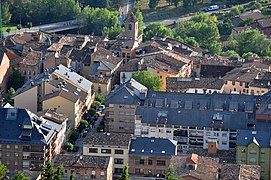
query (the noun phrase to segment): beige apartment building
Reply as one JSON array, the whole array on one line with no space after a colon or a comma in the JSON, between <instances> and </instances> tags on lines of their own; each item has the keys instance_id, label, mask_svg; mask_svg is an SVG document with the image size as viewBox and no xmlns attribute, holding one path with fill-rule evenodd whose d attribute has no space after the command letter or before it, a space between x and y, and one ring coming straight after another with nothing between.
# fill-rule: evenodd
<instances>
[{"instance_id":1,"label":"beige apartment building","mask_svg":"<svg viewBox=\"0 0 271 180\"><path fill-rule=\"evenodd\" d=\"M106 107L105 109L106 129L107 132L113 132L128 133L133 134L134 132L135 127L134 118L136 107L139 106L142 101L146 98L148 89L144 86L133 79L130 80L123 84L118 88L112 94L108 96L104 103Z\"/></svg>"},{"instance_id":2,"label":"beige apartment building","mask_svg":"<svg viewBox=\"0 0 271 180\"><path fill-rule=\"evenodd\" d=\"M123 172L124 166L129 163L128 158L128 156L130 144L131 135L124 134L100 133L92 134L87 136L83 141L83 155L100 156L108 156L112 157L113 161L113 171L114 175L118 176L119 174Z\"/></svg>"},{"instance_id":3,"label":"beige apartment building","mask_svg":"<svg viewBox=\"0 0 271 180\"><path fill-rule=\"evenodd\" d=\"M6 54L4 52L0 52L0 57L1 55L0 60L0 97L1 97L6 94L7 88L7 83L9 71L10 65L10 61Z\"/></svg>"},{"instance_id":4,"label":"beige apartment building","mask_svg":"<svg viewBox=\"0 0 271 180\"><path fill-rule=\"evenodd\" d=\"M70 174L74 173L76 179L82 179L103 180L112 180L113 176L113 160L111 157L107 156L98 156L80 155L80 156L73 154L64 154L60 155L57 155L53 163L56 170L58 168L60 164L64 164L64 175L63 173L64 178L69 178Z\"/></svg>"}]
</instances>

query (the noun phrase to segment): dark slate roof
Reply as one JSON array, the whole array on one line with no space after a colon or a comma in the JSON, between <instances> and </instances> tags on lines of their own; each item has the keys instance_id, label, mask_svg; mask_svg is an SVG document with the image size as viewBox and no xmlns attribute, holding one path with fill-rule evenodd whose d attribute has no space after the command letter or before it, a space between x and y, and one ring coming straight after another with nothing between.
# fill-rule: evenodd
<instances>
[{"instance_id":1,"label":"dark slate roof","mask_svg":"<svg viewBox=\"0 0 271 180\"><path fill-rule=\"evenodd\" d=\"M0 108L0 125L1 123L0 130L0 143L11 144L28 144L47 145L55 135L55 131L54 130L50 125L42 123L37 116L30 112L25 109L15 108ZM22 139L21 137L22 135L27 136L32 138L30 139ZM23 129L24 125L26 125L29 127L27 129ZM40 123L37 122L39 121Z\"/></svg>"},{"instance_id":2,"label":"dark slate roof","mask_svg":"<svg viewBox=\"0 0 271 180\"><path fill-rule=\"evenodd\" d=\"M82 168L80 167L89 168L107 168L109 164L110 158L109 156L95 156L83 155L79 156L75 154L60 154L62 155L57 155L54 160L54 165L57 166L61 164L62 164L66 167L70 167L72 166Z\"/></svg>"},{"instance_id":3,"label":"dark slate roof","mask_svg":"<svg viewBox=\"0 0 271 180\"><path fill-rule=\"evenodd\" d=\"M176 155L177 142L173 140L161 138L157 138L141 137L133 137L131 141L130 152L129 150L129 155L149 156L171 156Z\"/></svg>"},{"instance_id":4,"label":"dark slate roof","mask_svg":"<svg viewBox=\"0 0 271 180\"><path fill-rule=\"evenodd\" d=\"M115 91L111 92L111 93L105 101L104 103L109 104L109 103L114 104L132 104L139 105L140 103L140 99L144 99L143 95L144 96L145 96L147 92L147 88L133 79L132 79L119 86ZM140 95L135 92L141 92ZM130 87L130 83L132 84Z\"/></svg>"},{"instance_id":5,"label":"dark slate roof","mask_svg":"<svg viewBox=\"0 0 271 180\"><path fill-rule=\"evenodd\" d=\"M99 145L116 146L124 146L128 147L130 142L131 136L132 135L127 134L123 134L105 133L94 133L96 134L91 134L84 138L83 143L87 145Z\"/></svg>"},{"instance_id":6,"label":"dark slate roof","mask_svg":"<svg viewBox=\"0 0 271 180\"><path fill-rule=\"evenodd\" d=\"M183 89L192 88L212 89L222 90L220 89L224 86L224 81L223 79L213 78L201 78L197 79L191 78L182 78L168 77L166 83L167 92L168 91L179 91Z\"/></svg>"},{"instance_id":7,"label":"dark slate roof","mask_svg":"<svg viewBox=\"0 0 271 180\"><path fill-rule=\"evenodd\" d=\"M236 145L239 146L247 146L253 142L261 147L270 147L270 132L266 131L260 131L242 130L238 130L237 137L237 141Z\"/></svg>"},{"instance_id":8,"label":"dark slate roof","mask_svg":"<svg viewBox=\"0 0 271 180\"><path fill-rule=\"evenodd\" d=\"M215 121L214 128L219 128L221 119L223 120L223 129L251 129L255 125L257 130L261 130L266 129L271 126L270 122L264 121L265 122L260 121L256 122L256 102L263 98L257 96L253 96L232 94L196 94L165 92L149 92L147 98L144 103L144 106L137 107L136 114L142 116L142 123L152 124L156 124L156 119L158 116L159 124L164 124L165 118L167 118L167 124L176 125L206 127L210 127L213 120ZM266 111L261 110L261 113Z\"/></svg>"}]
</instances>

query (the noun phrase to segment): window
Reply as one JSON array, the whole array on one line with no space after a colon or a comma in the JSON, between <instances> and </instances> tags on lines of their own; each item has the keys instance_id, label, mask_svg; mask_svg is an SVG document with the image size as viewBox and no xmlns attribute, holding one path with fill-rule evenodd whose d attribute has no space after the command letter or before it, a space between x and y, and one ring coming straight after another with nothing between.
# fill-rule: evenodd
<instances>
[{"instance_id":1,"label":"window","mask_svg":"<svg viewBox=\"0 0 271 180\"><path fill-rule=\"evenodd\" d=\"M98 149L96 148L89 148L89 153L98 153Z\"/></svg>"},{"instance_id":2,"label":"window","mask_svg":"<svg viewBox=\"0 0 271 180\"><path fill-rule=\"evenodd\" d=\"M165 160L157 160L157 166L165 166L166 164Z\"/></svg>"},{"instance_id":3,"label":"window","mask_svg":"<svg viewBox=\"0 0 271 180\"><path fill-rule=\"evenodd\" d=\"M148 165L152 165L153 163L153 161L152 160L148 160Z\"/></svg>"},{"instance_id":4,"label":"window","mask_svg":"<svg viewBox=\"0 0 271 180\"><path fill-rule=\"evenodd\" d=\"M111 149L103 149L102 148L101 153L107 154L111 154Z\"/></svg>"},{"instance_id":5,"label":"window","mask_svg":"<svg viewBox=\"0 0 271 180\"><path fill-rule=\"evenodd\" d=\"M116 149L115 152L115 154L124 154L124 152L125 151L121 150Z\"/></svg>"},{"instance_id":6,"label":"window","mask_svg":"<svg viewBox=\"0 0 271 180\"><path fill-rule=\"evenodd\" d=\"M15 160L14 165L18 165L18 162L16 161Z\"/></svg>"},{"instance_id":7,"label":"window","mask_svg":"<svg viewBox=\"0 0 271 180\"><path fill-rule=\"evenodd\" d=\"M247 151L244 149L242 149L241 152L244 153Z\"/></svg>"},{"instance_id":8,"label":"window","mask_svg":"<svg viewBox=\"0 0 271 180\"><path fill-rule=\"evenodd\" d=\"M124 160L123 159L115 158L114 160L114 164L124 164Z\"/></svg>"},{"instance_id":9,"label":"window","mask_svg":"<svg viewBox=\"0 0 271 180\"><path fill-rule=\"evenodd\" d=\"M260 161L261 163L265 163L265 159L263 157Z\"/></svg>"},{"instance_id":10,"label":"window","mask_svg":"<svg viewBox=\"0 0 271 180\"><path fill-rule=\"evenodd\" d=\"M256 154L257 153L256 150L250 150L250 152L248 153L252 154Z\"/></svg>"},{"instance_id":11,"label":"window","mask_svg":"<svg viewBox=\"0 0 271 180\"><path fill-rule=\"evenodd\" d=\"M104 171L101 171L100 174L102 176L106 175L105 174Z\"/></svg>"},{"instance_id":12,"label":"window","mask_svg":"<svg viewBox=\"0 0 271 180\"><path fill-rule=\"evenodd\" d=\"M222 133L222 137L227 137L227 133Z\"/></svg>"},{"instance_id":13,"label":"window","mask_svg":"<svg viewBox=\"0 0 271 180\"><path fill-rule=\"evenodd\" d=\"M135 159L135 165L144 165L144 159Z\"/></svg>"},{"instance_id":14,"label":"window","mask_svg":"<svg viewBox=\"0 0 271 180\"><path fill-rule=\"evenodd\" d=\"M15 149L18 149L18 145L15 145Z\"/></svg>"},{"instance_id":15,"label":"window","mask_svg":"<svg viewBox=\"0 0 271 180\"><path fill-rule=\"evenodd\" d=\"M222 145L227 145L227 142L226 141L222 141Z\"/></svg>"},{"instance_id":16,"label":"window","mask_svg":"<svg viewBox=\"0 0 271 180\"><path fill-rule=\"evenodd\" d=\"M254 163L256 163L257 162L255 158L251 158L250 157L249 162Z\"/></svg>"},{"instance_id":17,"label":"window","mask_svg":"<svg viewBox=\"0 0 271 180\"><path fill-rule=\"evenodd\" d=\"M132 30L132 24L129 24L129 30Z\"/></svg>"},{"instance_id":18,"label":"window","mask_svg":"<svg viewBox=\"0 0 271 180\"><path fill-rule=\"evenodd\" d=\"M9 151L8 153L7 151L6 156L9 157L10 155Z\"/></svg>"},{"instance_id":19,"label":"window","mask_svg":"<svg viewBox=\"0 0 271 180\"><path fill-rule=\"evenodd\" d=\"M19 154L15 152L14 154L17 158Z\"/></svg>"},{"instance_id":20,"label":"window","mask_svg":"<svg viewBox=\"0 0 271 180\"><path fill-rule=\"evenodd\" d=\"M243 83L242 82L238 82L240 83L240 85L241 87Z\"/></svg>"},{"instance_id":21,"label":"window","mask_svg":"<svg viewBox=\"0 0 271 180\"><path fill-rule=\"evenodd\" d=\"M265 154L266 153L265 150L261 150L261 154Z\"/></svg>"},{"instance_id":22,"label":"window","mask_svg":"<svg viewBox=\"0 0 271 180\"><path fill-rule=\"evenodd\" d=\"M232 81L232 85L235 85L235 81Z\"/></svg>"},{"instance_id":23,"label":"window","mask_svg":"<svg viewBox=\"0 0 271 180\"><path fill-rule=\"evenodd\" d=\"M109 104L109 107L114 107L114 104Z\"/></svg>"},{"instance_id":24,"label":"window","mask_svg":"<svg viewBox=\"0 0 271 180\"><path fill-rule=\"evenodd\" d=\"M9 149L10 147L10 145L7 145L6 148Z\"/></svg>"},{"instance_id":25,"label":"window","mask_svg":"<svg viewBox=\"0 0 271 180\"><path fill-rule=\"evenodd\" d=\"M115 168L114 171L114 173L119 174L123 172L123 169L121 168Z\"/></svg>"},{"instance_id":26,"label":"window","mask_svg":"<svg viewBox=\"0 0 271 180\"><path fill-rule=\"evenodd\" d=\"M233 91L236 91L236 88L234 88Z\"/></svg>"}]
</instances>

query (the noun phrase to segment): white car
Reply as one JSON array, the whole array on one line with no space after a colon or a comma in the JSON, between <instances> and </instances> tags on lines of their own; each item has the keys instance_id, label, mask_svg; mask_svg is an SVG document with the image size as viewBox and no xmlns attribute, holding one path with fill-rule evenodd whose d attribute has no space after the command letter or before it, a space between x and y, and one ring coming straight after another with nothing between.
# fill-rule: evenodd
<instances>
[{"instance_id":1,"label":"white car","mask_svg":"<svg viewBox=\"0 0 271 180\"><path fill-rule=\"evenodd\" d=\"M206 9L209 11L214 11L219 9L219 6L217 5L214 5L210 6Z\"/></svg>"}]
</instances>

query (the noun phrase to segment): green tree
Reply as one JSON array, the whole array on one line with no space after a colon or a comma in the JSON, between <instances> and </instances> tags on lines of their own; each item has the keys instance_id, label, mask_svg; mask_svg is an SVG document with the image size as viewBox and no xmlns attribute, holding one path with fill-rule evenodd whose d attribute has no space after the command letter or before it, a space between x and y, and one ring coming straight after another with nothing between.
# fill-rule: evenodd
<instances>
[{"instance_id":1,"label":"green tree","mask_svg":"<svg viewBox=\"0 0 271 180\"><path fill-rule=\"evenodd\" d=\"M54 180L54 170L53 165L51 161L48 161L45 166L44 170L43 171L43 178L46 180Z\"/></svg>"},{"instance_id":2,"label":"green tree","mask_svg":"<svg viewBox=\"0 0 271 180\"><path fill-rule=\"evenodd\" d=\"M27 22L27 26L30 32L30 28L31 29L33 25L32 26L32 22Z\"/></svg>"},{"instance_id":3,"label":"green tree","mask_svg":"<svg viewBox=\"0 0 271 180\"><path fill-rule=\"evenodd\" d=\"M9 34L11 30L12 29L8 27L6 30L6 31L8 34L9 37Z\"/></svg>"},{"instance_id":4,"label":"green tree","mask_svg":"<svg viewBox=\"0 0 271 180\"><path fill-rule=\"evenodd\" d=\"M94 101L93 104L96 105L97 108L102 104L98 101Z\"/></svg>"},{"instance_id":5,"label":"green tree","mask_svg":"<svg viewBox=\"0 0 271 180\"><path fill-rule=\"evenodd\" d=\"M169 37L173 37L173 31L169 28L165 27L165 25L161 23L152 23L148 25L144 30L144 40L149 40L155 36Z\"/></svg>"},{"instance_id":6,"label":"green tree","mask_svg":"<svg viewBox=\"0 0 271 180\"><path fill-rule=\"evenodd\" d=\"M80 123L79 128L78 126L78 130L81 132L83 129L87 128L88 124L88 121L84 120L81 120Z\"/></svg>"},{"instance_id":7,"label":"green tree","mask_svg":"<svg viewBox=\"0 0 271 180\"><path fill-rule=\"evenodd\" d=\"M120 180L130 180L128 168L129 168L127 163L124 168L124 170L121 175L119 179Z\"/></svg>"},{"instance_id":8,"label":"green tree","mask_svg":"<svg viewBox=\"0 0 271 180\"><path fill-rule=\"evenodd\" d=\"M17 27L18 31L19 29L19 35L20 33L21 28L22 30L22 25L20 24L18 24Z\"/></svg>"},{"instance_id":9,"label":"green tree","mask_svg":"<svg viewBox=\"0 0 271 180\"><path fill-rule=\"evenodd\" d=\"M237 40L238 45L237 50L237 52L242 55L243 54L248 52L252 52L257 54L261 56L265 56L269 54L271 46L271 40L266 37L266 36L262 34L257 30L253 29L255 30L248 30L239 34L238 33Z\"/></svg>"},{"instance_id":10,"label":"green tree","mask_svg":"<svg viewBox=\"0 0 271 180\"><path fill-rule=\"evenodd\" d=\"M7 92L6 97L6 102L7 102L13 105L13 102L11 98L12 98L12 97L15 93L15 92L14 88L11 87Z\"/></svg>"},{"instance_id":11,"label":"green tree","mask_svg":"<svg viewBox=\"0 0 271 180\"><path fill-rule=\"evenodd\" d=\"M236 52L233 50L227 50L227 51L220 54L223 56L225 56L231 58L240 58L240 55Z\"/></svg>"},{"instance_id":12,"label":"green tree","mask_svg":"<svg viewBox=\"0 0 271 180\"><path fill-rule=\"evenodd\" d=\"M75 180L75 176L74 173L72 173L69 178L69 180Z\"/></svg>"},{"instance_id":13,"label":"green tree","mask_svg":"<svg viewBox=\"0 0 271 180\"><path fill-rule=\"evenodd\" d=\"M138 21L138 28L139 32L143 33L144 27L143 17L142 13L138 8L135 12L135 15Z\"/></svg>"},{"instance_id":14,"label":"green tree","mask_svg":"<svg viewBox=\"0 0 271 180\"><path fill-rule=\"evenodd\" d=\"M74 145L72 143L68 142L67 141L64 145L64 149L68 151L72 151L74 147Z\"/></svg>"},{"instance_id":15,"label":"green tree","mask_svg":"<svg viewBox=\"0 0 271 180\"><path fill-rule=\"evenodd\" d=\"M184 42L194 47L199 47L199 43L195 40L195 37L186 37L184 40Z\"/></svg>"},{"instance_id":16,"label":"green tree","mask_svg":"<svg viewBox=\"0 0 271 180\"><path fill-rule=\"evenodd\" d=\"M251 58L254 53L250 52L246 52L248 53L244 53L242 56L242 58L246 59L244 60L249 60L250 56Z\"/></svg>"},{"instance_id":17,"label":"green tree","mask_svg":"<svg viewBox=\"0 0 271 180\"><path fill-rule=\"evenodd\" d=\"M63 176L64 167L63 164L60 164L60 165L57 170L54 174L54 180L61 180Z\"/></svg>"},{"instance_id":18,"label":"green tree","mask_svg":"<svg viewBox=\"0 0 271 180\"><path fill-rule=\"evenodd\" d=\"M155 91L160 91L161 88L163 84L162 80L159 77L155 76L154 76L150 73L152 72L146 71L137 71L132 74L133 79L134 79L145 86L150 90Z\"/></svg>"},{"instance_id":19,"label":"green tree","mask_svg":"<svg viewBox=\"0 0 271 180\"><path fill-rule=\"evenodd\" d=\"M96 110L94 108L90 108L88 111L88 112L92 118L96 113Z\"/></svg>"},{"instance_id":20,"label":"green tree","mask_svg":"<svg viewBox=\"0 0 271 180\"><path fill-rule=\"evenodd\" d=\"M6 2L5 1L2 5L2 21L3 25L5 25L9 24L11 19L12 15L9 10L9 4Z\"/></svg>"},{"instance_id":21,"label":"green tree","mask_svg":"<svg viewBox=\"0 0 271 180\"><path fill-rule=\"evenodd\" d=\"M218 24L218 27L220 35L230 35L232 31L233 26L231 20L227 19L223 21L223 23Z\"/></svg>"},{"instance_id":22,"label":"green tree","mask_svg":"<svg viewBox=\"0 0 271 180\"><path fill-rule=\"evenodd\" d=\"M0 179L4 179L2 178L6 177L7 172L7 168L4 164L0 164Z\"/></svg>"},{"instance_id":23,"label":"green tree","mask_svg":"<svg viewBox=\"0 0 271 180\"><path fill-rule=\"evenodd\" d=\"M10 87L13 87L15 91L19 88L22 87L25 81L25 77L21 75L20 71L16 69L10 74L10 75L8 79L7 85L9 90Z\"/></svg>"},{"instance_id":24,"label":"green tree","mask_svg":"<svg viewBox=\"0 0 271 180\"><path fill-rule=\"evenodd\" d=\"M24 176L24 174L23 173L19 171L15 176L16 177L10 178L13 180L30 180L28 177Z\"/></svg>"},{"instance_id":25,"label":"green tree","mask_svg":"<svg viewBox=\"0 0 271 180\"><path fill-rule=\"evenodd\" d=\"M233 17L239 15L244 12L244 8L241 6L235 6L233 7L232 7L229 13L230 17Z\"/></svg>"},{"instance_id":26,"label":"green tree","mask_svg":"<svg viewBox=\"0 0 271 180\"><path fill-rule=\"evenodd\" d=\"M150 9L156 9L160 1L161 0L149 0L149 4L148 4Z\"/></svg>"},{"instance_id":27,"label":"green tree","mask_svg":"<svg viewBox=\"0 0 271 180\"><path fill-rule=\"evenodd\" d=\"M105 99L105 96L98 94L96 94L95 97L95 101L100 101L98 102L103 103Z\"/></svg>"},{"instance_id":28,"label":"green tree","mask_svg":"<svg viewBox=\"0 0 271 180\"><path fill-rule=\"evenodd\" d=\"M175 7L179 7L178 6L181 1L182 0L172 0L173 3Z\"/></svg>"},{"instance_id":29,"label":"green tree","mask_svg":"<svg viewBox=\"0 0 271 180\"><path fill-rule=\"evenodd\" d=\"M169 166L169 167L166 174L166 180L178 180L178 178L174 177L174 167L173 166Z\"/></svg>"},{"instance_id":30,"label":"green tree","mask_svg":"<svg viewBox=\"0 0 271 180\"><path fill-rule=\"evenodd\" d=\"M238 43L236 39L234 39L232 35L230 36L229 36L227 40L228 42L226 48L229 50L236 50L236 49L238 45Z\"/></svg>"},{"instance_id":31,"label":"green tree","mask_svg":"<svg viewBox=\"0 0 271 180\"><path fill-rule=\"evenodd\" d=\"M80 134L77 132L76 131L72 131L70 135L70 139L69 137L70 141L74 142L79 138Z\"/></svg>"},{"instance_id":32,"label":"green tree","mask_svg":"<svg viewBox=\"0 0 271 180\"><path fill-rule=\"evenodd\" d=\"M81 32L89 34L100 35L105 35L111 37L109 38L113 38L118 34L124 30L120 25L118 18L118 12L116 11L111 11L107 9L101 8L96 8L85 7L82 11L78 16L79 27L81 31Z\"/></svg>"}]
</instances>

